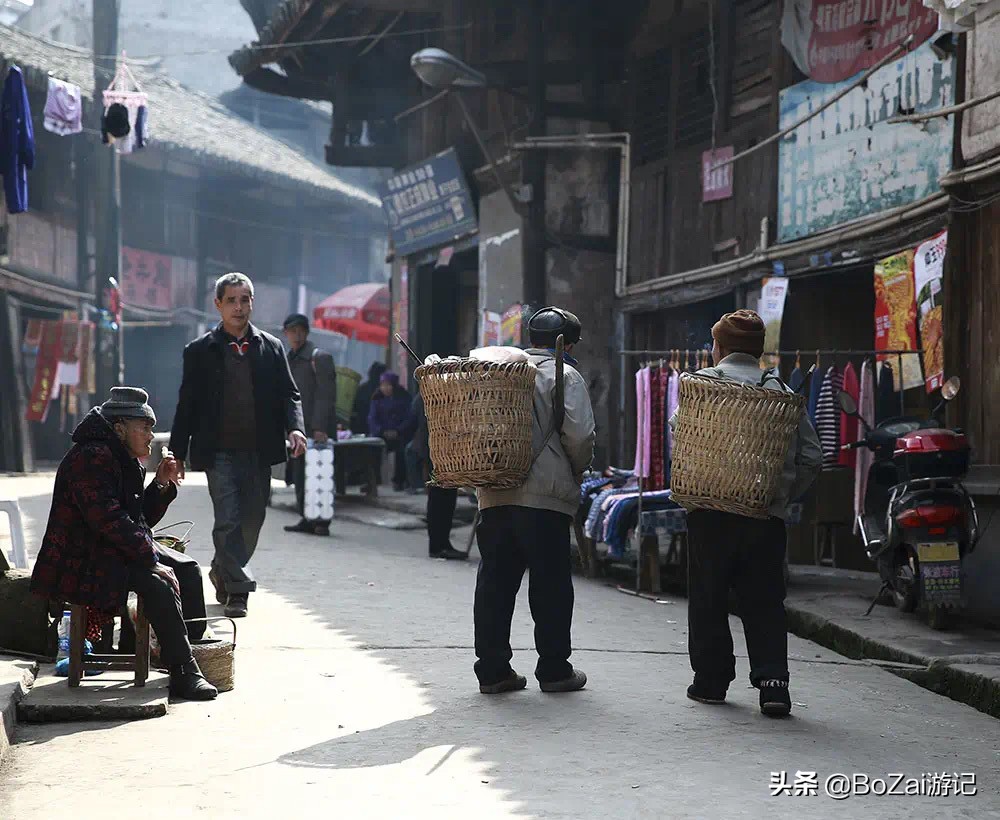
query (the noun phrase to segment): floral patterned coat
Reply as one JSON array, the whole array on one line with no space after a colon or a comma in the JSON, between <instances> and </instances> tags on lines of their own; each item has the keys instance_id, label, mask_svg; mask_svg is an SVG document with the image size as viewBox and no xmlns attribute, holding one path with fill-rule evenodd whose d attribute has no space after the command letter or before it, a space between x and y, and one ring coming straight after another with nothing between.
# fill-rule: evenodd
<instances>
[{"instance_id":1,"label":"floral patterned coat","mask_svg":"<svg viewBox=\"0 0 1000 820\"><path fill-rule=\"evenodd\" d=\"M63 459L57 472L49 520L32 576L31 587L33 592L48 599L82 605L107 613L117 612L127 601L129 570L135 566L152 568L157 562L157 552L150 527L160 521L176 494L176 486L163 493L153 484L143 491L146 472L138 460L130 456L110 425L95 407L73 433L74 445Z\"/></svg>"}]
</instances>

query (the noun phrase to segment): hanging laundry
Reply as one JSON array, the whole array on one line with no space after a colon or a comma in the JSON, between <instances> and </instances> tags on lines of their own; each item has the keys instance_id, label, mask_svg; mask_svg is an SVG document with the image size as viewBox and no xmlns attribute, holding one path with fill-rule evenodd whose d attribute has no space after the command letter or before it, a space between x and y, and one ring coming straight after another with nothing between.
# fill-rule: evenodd
<instances>
[{"instance_id":1,"label":"hanging laundry","mask_svg":"<svg viewBox=\"0 0 1000 820\"><path fill-rule=\"evenodd\" d=\"M650 394L651 386L651 373L650 368L643 368L636 373L637 414L637 430L636 459L634 471L639 477L648 478L650 473L650 450L651 440L650 436L651 414Z\"/></svg>"},{"instance_id":2,"label":"hanging laundry","mask_svg":"<svg viewBox=\"0 0 1000 820\"><path fill-rule=\"evenodd\" d=\"M817 404L815 428L820 439L823 455L823 469L832 469L839 465L840 432L840 417L841 413L837 398L843 383L843 376L835 365L829 368L822 381Z\"/></svg>"},{"instance_id":3,"label":"hanging laundry","mask_svg":"<svg viewBox=\"0 0 1000 820\"><path fill-rule=\"evenodd\" d=\"M841 412L840 417L840 440L842 444L857 442L859 435L859 424L856 418ZM856 404L860 407L860 388L857 373L852 363L848 363L843 374L842 390L853 398ZM856 450L840 450L839 455L839 465L853 469L856 464Z\"/></svg>"},{"instance_id":4,"label":"hanging laundry","mask_svg":"<svg viewBox=\"0 0 1000 820\"><path fill-rule=\"evenodd\" d=\"M82 116L82 92L78 86L50 77L48 85L48 90L44 113L44 128L49 132L62 136L81 133L83 129Z\"/></svg>"},{"instance_id":5,"label":"hanging laundry","mask_svg":"<svg viewBox=\"0 0 1000 820\"><path fill-rule=\"evenodd\" d=\"M664 408L662 383L660 376L662 368L650 370L650 475L649 490L663 490L664 473L662 457L663 447Z\"/></svg>"},{"instance_id":6,"label":"hanging laundry","mask_svg":"<svg viewBox=\"0 0 1000 820\"><path fill-rule=\"evenodd\" d=\"M797 364L790 375L788 384L792 391L798 392L805 380L804 374L800 366Z\"/></svg>"},{"instance_id":7,"label":"hanging laundry","mask_svg":"<svg viewBox=\"0 0 1000 820\"><path fill-rule=\"evenodd\" d=\"M148 131L148 109L146 105L142 105L138 108L135 127L135 149L142 149L146 147L149 138Z\"/></svg>"},{"instance_id":8,"label":"hanging laundry","mask_svg":"<svg viewBox=\"0 0 1000 820\"><path fill-rule=\"evenodd\" d=\"M123 103L112 103L105 112L102 119L102 137L105 144L113 143L116 139L125 139L131 132L131 125L129 111Z\"/></svg>"},{"instance_id":9,"label":"hanging laundry","mask_svg":"<svg viewBox=\"0 0 1000 820\"><path fill-rule=\"evenodd\" d=\"M680 375L676 370L671 370L667 394L667 420L671 419L677 411L679 404L679 397ZM667 424L667 443L669 460L672 460L673 446L673 429Z\"/></svg>"},{"instance_id":10,"label":"hanging laundry","mask_svg":"<svg viewBox=\"0 0 1000 820\"><path fill-rule=\"evenodd\" d=\"M862 448L856 451L854 504L855 518L854 531L858 533L857 519L864 511L864 500L866 492L869 473L874 460L874 453L867 448ZM874 422L876 393L872 360L867 360L862 364L859 392L859 415L870 428Z\"/></svg>"},{"instance_id":11,"label":"hanging laundry","mask_svg":"<svg viewBox=\"0 0 1000 820\"><path fill-rule=\"evenodd\" d=\"M815 429L817 422L817 418L818 404L824 378L820 376L819 365L819 361L817 357L817 368L813 375L810 386L808 401L808 413Z\"/></svg>"},{"instance_id":12,"label":"hanging laundry","mask_svg":"<svg viewBox=\"0 0 1000 820\"><path fill-rule=\"evenodd\" d=\"M28 208L28 191L27 172L35 166L35 143L32 119L28 96L22 72L15 64L9 70L0 100L0 172L4 179L4 189L8 213L13 214L24 213Z\"/></svg>"},{"instance_id":13,"label":"hanging laundry","mask_svg":"<svg viewBox=\"0 0 1000 820\"><path fill-rule=\"evenodd\" d=\"M889 362L880 362L878 366L876 405L876 424L880 424L885 420L899 415L899 400L896 394L893 369Z\"/></svg>"}]
</instances>

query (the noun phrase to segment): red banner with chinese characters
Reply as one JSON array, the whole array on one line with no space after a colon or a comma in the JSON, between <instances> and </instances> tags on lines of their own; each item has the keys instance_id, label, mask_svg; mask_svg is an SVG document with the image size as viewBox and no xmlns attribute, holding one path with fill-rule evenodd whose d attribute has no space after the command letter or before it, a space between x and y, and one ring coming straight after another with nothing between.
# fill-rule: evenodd
<instances>
[{"instance_id":1,"label":"red banner with chinese characters","mask_svg":"<svg viewBox=\"0 0 1000 820\"><path fill-rule=\"evenodd\" d=\"M42 323L41 335L36 363L34 384L26 413L26 420L40 422L45 420L52 395L56 385L56 378L61 352L62 323L58 321L46 321Z\"/></svg>"},{"instance_id":2,"label":"red banner with chinese characters","mask_svg":"<svg viewBox=\"0 0 1000 820\"><path fill-rule=\"evenodd\" d=\"M122 272L123 300L127 305L151 309L168 310L172 308L172 257L143 250L122 248Z\"/></svg>"},{"instance_id":3,"label":"red banner with chinese characters","mask_svg":"<svg viewBox=\"0 0 1000 820\"><path fill-rule=\"evenodd\" d=\"M843 81L873 66L901 45L912 35L914 48L929 39L938 29L938 13L924 6L921 0L785 0L782 27L782 42L802 72L817 82L832 83Z\"/></svg>"}]
</instances>

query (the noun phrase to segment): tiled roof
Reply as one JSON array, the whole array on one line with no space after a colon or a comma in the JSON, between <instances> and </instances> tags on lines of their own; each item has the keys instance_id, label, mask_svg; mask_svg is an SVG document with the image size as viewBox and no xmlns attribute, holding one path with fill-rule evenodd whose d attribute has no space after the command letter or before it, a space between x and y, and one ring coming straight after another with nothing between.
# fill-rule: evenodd
<instances>
[{"instance_id":1,"label":"tiled roof","mask_svg":"<svg viewBox=\"0 0 1000 820\"><path fill-rule=\"evenodd\" d=\"M224 172L253 176L281 188L305 188L313 195L370 211L375 218L382 202L372 191L349 183L305 157L292 147L266 133L234 114L208 95L188 89L168 77L133 65L133 72L149 98L151 147L184 154L189 159ZM20 67L31 85L41 85L49 75L80 86L86 100L92 100L94 68L91 52L51 42L11 27L0 25L0 58Z\"/></svg>"},{"instance_id":2,"label":"tiled roof","mask_svg":"<svg viewBox=\"0 0 1000 820\"><path fill-rule=\"evenodd\" d=\"M313 4L315 0L284 0L274 11L266 25L260 31L259 40L250 46L242 48L231 55L229 60L234 69L242 76L263 64L272 60L275 55L275 51L262 51L255 46L270 46L284 41L291 29L298 23Z\"/></svg>"}]
</instances>

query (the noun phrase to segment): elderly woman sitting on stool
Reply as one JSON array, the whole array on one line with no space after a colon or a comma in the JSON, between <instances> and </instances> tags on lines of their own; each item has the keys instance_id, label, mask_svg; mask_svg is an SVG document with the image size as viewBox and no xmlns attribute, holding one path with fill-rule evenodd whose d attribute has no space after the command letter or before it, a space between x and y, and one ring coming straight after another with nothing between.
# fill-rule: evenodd
<instances>
[{"instance_id":1,"label":"elderly woman sitting on stool","mask_svg":"<svg viewBox=\"0 0 1000 820\"><path fill-rule=\"evenodd\" d=\"M211 700L218 692L203 676L192 654L189 638L198 639L206 629L203 622L185 626L185 620L206 617L200 566L193 559L154 542L150 527L160 521L177 494L178 464L171 454L161 461L154 480L144 489L146 471L139 461L150 454L156 418L143 389L115 386L108 401L90 412L72 434L74 445L64 457L57 472L48 525L31 579L32 591L46 598L88 607L88 637L94 638L126 603L130 589L143 598L146 615L160 643L162 661L169 671L171 696L192 700ZM130 623L123 619L123 643L135 640Z\"/></svg>"}]
</instances>

